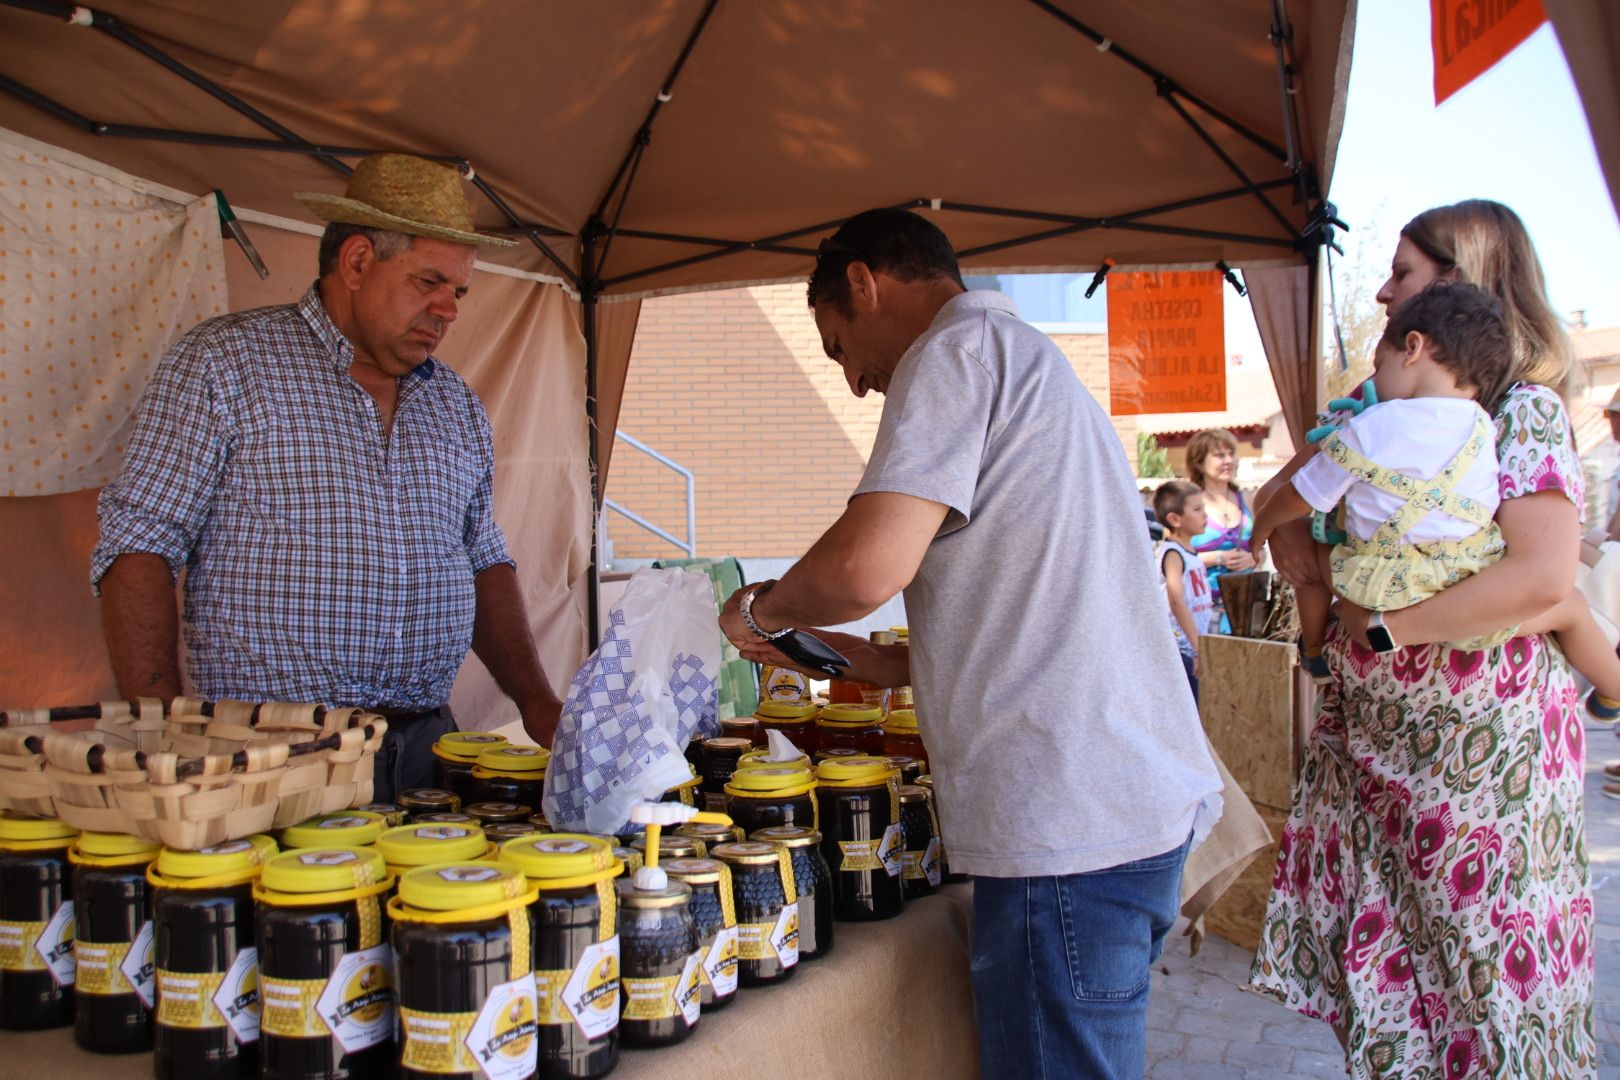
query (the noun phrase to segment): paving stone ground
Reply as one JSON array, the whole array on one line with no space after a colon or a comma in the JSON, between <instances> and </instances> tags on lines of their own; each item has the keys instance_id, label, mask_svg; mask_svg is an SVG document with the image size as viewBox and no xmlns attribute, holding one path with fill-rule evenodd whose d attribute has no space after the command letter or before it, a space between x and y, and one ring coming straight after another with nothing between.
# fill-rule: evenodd
<instances>
[{"instance_id":1,"label":"paving stone ground","mask_svg":"<svg viewBox=\"0 0 1620 1080\"><path fill-rule=\"evenodd\" d=\"M1149 1080L1285 1080L1289 1078L1343 1078L1346 1074L1342 1055L1330 1027L1244 990L1252 954L1211 934L1196 957L1189 956L1188 941L1176 930L1154 972L1147 1041ZM1604 763L1620 758L1620 743L1607 731L1588 730L1587 835L1595 893L1596 922L1597 1033L1602 1059L1598 1080L1620 1080L1620 803L1601 796Z\"/></svg>"}]
</instances>

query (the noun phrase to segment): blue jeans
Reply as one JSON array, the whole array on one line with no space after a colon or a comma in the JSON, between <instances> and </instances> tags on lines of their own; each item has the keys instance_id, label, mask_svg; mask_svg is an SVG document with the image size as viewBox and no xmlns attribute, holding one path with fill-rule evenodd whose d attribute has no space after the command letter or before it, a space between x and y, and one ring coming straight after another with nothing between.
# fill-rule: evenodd
<instances>
[{"instance_id":1,"label":"blue jeans","mask_svg":"<svg viewBox=\"0 0 1620 1080\"><path fill-rule=\"evenodd\" d=\"M449 706L445 705L436 711L402 723L391 723L374 758L374 784L373 801L393 803L401 792L417 788L435 787L433 745L442 734L456 730L457 726Z\"/></svg>"},{"instance_id":2,"label":"blue jeans","mask_svg":"<svg viewBox=\"0 0 1620 1080\"><path fill-rule=\"evenodd\" d=\"M1152 961L1157 959L1180 906L1180 880L1190 841L1162 854L1098 871L1058 877L974 878L972 977L979 1031L981 1075L988 1080L1139 1080L1145 1070L1145 1032Z\"/></svg>"}]
</instances>

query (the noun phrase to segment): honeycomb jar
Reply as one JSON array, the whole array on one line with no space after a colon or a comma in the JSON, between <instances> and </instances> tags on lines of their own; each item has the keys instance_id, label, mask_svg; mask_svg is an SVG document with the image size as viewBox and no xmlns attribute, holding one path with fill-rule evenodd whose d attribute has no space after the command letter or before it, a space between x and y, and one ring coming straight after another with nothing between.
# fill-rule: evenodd
<instances>
[{"instance_id":1,"label":"honeycomb jar","mask_svg":"<svg viewBox=\"0 0 1620 1080\"><path fill-rule=\"evenodd\" d=\"M612 879L623 871L607 840L581 834L560 833L526 838L503 845L500 858L521 870L539 894L531 907L535 979L539 990L539 1076L559 1080L586 1080L607 1075L617 1063L621 999L620 976L621 954L617 930L617 901Z\"/></svg>"},{"instance_id":2,"label":"honeycomb jar","mask_svg":"<svg viewBox=\"0 0 1620 1080\"><path fill-rule=\"evenodd\" d=\"M971 876L951 870L948 852L944 843L942 832L938 832L940 843L940 860L943 882L948 883L959 883L969 881ZM937 829L940 818L938 798L933 775L925 774L917 778L916 785L925 790Z\"/></svg>"},{"instance_id":3,"label":"honeycomb jar","mask_svg":"<svg viewBox=\"0 0 1620 1080\"><path fill-rule=\"evenodd\" d=\"M153 1042L152 1006L155 1002L150 888L144 871L157 855L160 845L128 836L103 833L83 833L68 852L73 881L76 962L74 1038L79 1047L99 1053L127 1053L151 1050Z\"/></svg>"},{"instance_id":4,"label":"honeycomb jar","mask_svg":"<svg viewBox=\"0 0 1620 1080\"><path fill-rule=\"evenodd\" d=\"M772 765L740 769L725 787L726 803L725 813L747 834L776 825L799 825L816 828L819 820L815 791L815 775L807 769L787 765L781 766Z\"/></svg>"},{"instance_id":5,"label":"honeycomb jar","mask_svg":"<svg viewBox=\"0 0 1620 1080\"><path fill-rule=\"evenodd\" d=\"M263 1075L278 1080L371 1080L393 1076L395 1051L393 964L382 907L394 885L381 855L370 847L303 847L270 857L253 889L261 1007L259 1044Z\"/></svg>"},{"instance_id":6,"label":"honeycomb jar","mask_svg":"<svg viewBox=\"0 0 1620 1080\"><path fill-rule=\"evenodd\" d=\"M843 749L852 750L862 755L882 755L884 751L883 713L881 708L845 703L835 703L824 707L816 721L817 737L817 752L824 754L829 751Z\"/></svg>"},{"instance_id":7,"label":"honeycomb jar","mask_svg":"<svg viewBox=\"0 0 1620 1080\"><path fill-rule=\"evenodd\" d=\"M673 1045L687 1039L701 1017L701 963L696 926L690 909L691 889L680 881L670 881L662 889L638 889L632 880L621 879L617 886L622 967L623 1008L619 1033L624 1045L651 1048Z\"/></svg>"},{"instance_id":8,"label":"honeycomb jar","mask_svg":"<svg viewBox=\"0 0 1620 1080\"><path fill-rule=\"evenodd\" d=\"M698 937L702 977L701 1001L702 1011L707 1012L722 1008L735 999L738 987L738 933L733 901L730 869L725 863L709 858L681 858L659 864L670 879L686 884L692 891L690 906Z\"/></svg>"},{"instance_id":9,"label":"honeycomb jar","mask_svg":"<svg viewBox=\"0 0 1620 1080\"><path fill-rule=\"evenodd\" d=\"M791 858L799 908L799 960L812 961L827 955L833 947L835 930L832 874L820 846L822 841L820 833L808 828L796 826L776 826L756 831L749 839L778 844L786 848Z\"/></svg>"},{"instance_id":10,"label":"honeycomb jar","mask_svg":"<svg viewBox=\"0 0 1620 1080\"><path fill-rule=\"evenodd\" d=\"M550 758L549 750L536 746L512 746L508 745L487 750L479 756L472 770L474 797L470 802L500 802L520 804L529 808L530 813L540 812L545 777Z\"/></svg>"},{"instance_id":11,"label":"honeycomb jar","mask_svg":"<svg viewBox=\"0 0 1620 1080\"><path fill-rule=\"evenodd\" d=\"M903 890L908 901L932 894L942 884L943 874L937 824L927 791L917 785L901 785L899 789L901 822L905 845L902 875Z\"/></svg>"},{"instance_id":12,"label":"honeycomb jar","mask_svg":"<svg viewBox=\"0 0 1620 1080\"><path fill-rule=\"evenodd\" d=\"M832 871L836 918L847 921L867 921L894 917L904 909L902 879L904 836L900 821L898 774L885 758L848 758L825 761L818 767L817 792L823 836L822 849Z\"/></svg>"},{"instance_id":13,"label":"honeycomb jar","mask_svg":"<svg viewBox=\"0 0 1620 1080\"><path fill-rule=\"evenodd\" d=\"M73 960L74 906L68 850L78 835L74 829L55 819L28 817L0 812L0 1030L32 1030L65 1026L73 1022L75 965ZM42 944L50 962L41 955Z\"/></svg>"},{"instance_id":14,"label":"honeycomb jar","mask_svg":"<svg viewBox=\"0 0 1620 1080\"><path fill-rule=\"evenodd\" d=\"M743 986L768 985L790 979L799 959L799 907L791 856L785 847L769 842L752 840L715 845L712 856L730 867L733 903L738 927L738 976Z\"/></svg>"}]
</instances>

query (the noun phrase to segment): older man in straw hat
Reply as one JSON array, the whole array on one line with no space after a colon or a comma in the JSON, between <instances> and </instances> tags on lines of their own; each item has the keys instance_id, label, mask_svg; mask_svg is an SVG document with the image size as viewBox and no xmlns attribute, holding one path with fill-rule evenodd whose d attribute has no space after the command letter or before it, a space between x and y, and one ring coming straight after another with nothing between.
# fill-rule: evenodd
<instances>
[{"instance_id":1,"label":"older man in straw hat","mask_svg":"<svg viewBox=\"0 0 1620 1080\"><path fill-rule=\"evenodd\" d=\"M181 691L173 581L185 565L184 627L190 678L203 697L321 702L374 708L392 719L377 766L377 798L431 783L431 743L454 724L446 702L470 644L517 705L530 736L549 744L561 707L537 660L511 557L492 515L493 453L490 427L482 404L458 375L432 358L468 290L476 248L510 243L475 232L459 175L449 167L392 153L362 160L342 197L308 192L297 197L328 222L319 250L319 278L298 302L210 319L178 339L146 387L120 477L102 492L91 580L100 591L109 652L122 695L170 697Z\"/></svg>"}]
</instances>

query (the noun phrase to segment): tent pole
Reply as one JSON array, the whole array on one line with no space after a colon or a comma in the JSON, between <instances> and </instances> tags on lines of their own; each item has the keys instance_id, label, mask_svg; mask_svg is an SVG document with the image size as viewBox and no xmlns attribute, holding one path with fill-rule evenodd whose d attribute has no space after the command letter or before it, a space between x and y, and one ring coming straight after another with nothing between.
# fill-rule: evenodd
<instances>
[{"instance_id":1,"label":"tent pole","mask_svg":"<svg viewBox=\"0 0 1620 1080\"><path fill-rule=\"evenodd\" d=\"M590 651L601 643L599 599L600 584L599 551L599 529L601 502L598 438L598 332L596 311L601 284L597 276L597 240L603 224L593 216L581 232L581 266L579 281L582 309L582 327L586 351L586 408L590 496L589 516L590 538L587 572L587 621Z\"/></svg>"},{"instance_id":2,"label":"tent pole","mask_svg":"<svg viewBox=\"0 0 1620 1080\"><path fill-rule=\"evenodd\" d=\"M1283 226L1286 235L1292 238L1296 235L1296 228L1244 171L1241 167L1197 121L1176 97L1173 88L1168 84L1162 84L1160 94L1239 180Z\"/></svg>"}]
</instances>

